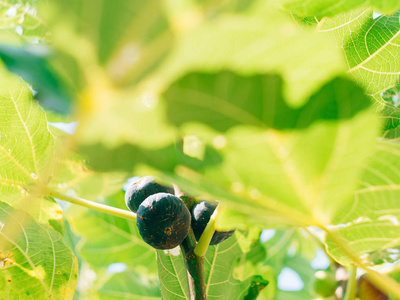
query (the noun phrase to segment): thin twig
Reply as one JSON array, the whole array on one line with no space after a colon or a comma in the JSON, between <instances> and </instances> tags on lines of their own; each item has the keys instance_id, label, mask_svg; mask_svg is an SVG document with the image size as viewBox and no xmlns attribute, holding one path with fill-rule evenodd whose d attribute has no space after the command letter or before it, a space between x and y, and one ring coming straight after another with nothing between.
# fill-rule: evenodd
<instances>
[{"instance_id":1,"label":"thin twig","mask_svg":"<svg viewBox=\"0 0 400 300\"><path fill-rule=\"evenodd\" d=\"M57 199L62 200L78 205L82 206L99 211L105 213L116 216L131 220L136 220L136 214L127 210L120 209L99 203L80 198L76 197L69 196L52 190L50 190L45 193L49 196Z\"/></svg>"}]
</instances>

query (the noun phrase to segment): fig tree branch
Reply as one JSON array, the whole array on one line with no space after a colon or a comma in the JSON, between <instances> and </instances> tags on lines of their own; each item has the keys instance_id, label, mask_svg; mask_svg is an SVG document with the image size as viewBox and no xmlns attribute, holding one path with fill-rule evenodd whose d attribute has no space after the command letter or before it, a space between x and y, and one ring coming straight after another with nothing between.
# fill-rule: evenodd
<instances>
[{"instance_id":1,"label":"fig tree branch","mask_svg":"<svg viewBox=\"0 0 400 300\"><path fill-rule=\"evenodd\" d=\"M190 230L188 235L185 239L180 246L181 248L185 264L189 291L189 300L207 300L205 281L204 274L204 256L198 256L194 253L195 245L195 240L194 235L192 230Z\"/></svg>"},{"instance_id":2,"label":"fig tree branch","mask_svg":"<svg viewBox=\"0 0 400 300\"><path fill-rule=\"evenodd\" d=\"M51 197L85 207L105 213L130 220L136 220L136 214L127 210L125 210L106 205L92 201L84 199L63 194L52 190L47 190L46 194Z\"/></svg>"}]
</instances>

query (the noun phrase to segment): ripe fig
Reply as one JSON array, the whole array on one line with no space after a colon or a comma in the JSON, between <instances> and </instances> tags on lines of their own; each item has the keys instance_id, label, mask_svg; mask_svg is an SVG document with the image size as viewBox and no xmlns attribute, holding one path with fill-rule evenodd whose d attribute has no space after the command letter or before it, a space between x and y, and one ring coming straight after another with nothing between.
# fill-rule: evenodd
<instances>
[{"instance_id":1,"label":"ripe fig","mask_svg":"<svg viewBox=\"0 0 400 300\"><path fill-rule=\"evenodd\" d=\"M210 218L217 206L207 201L201 201L193 207L191 215L192 219L191 220L191 224L195 237L197 241L199 240L210 219ZM232 236L235 230L230 231L215 231L210 243L210 245L216 245L222 242L231 236Z\"/></svg>"},{"instance_id":2,"label":"ripe fig","mask_svg":"<svg viewBox=\"0 0 400 300\"><path fill-rule=\"evenodd\" d=\"M157 249L165 250L174 248L180 244L181 244L188 234L191 220L190 212L185 205L179 198L167 193L158 193L148 197L141 203L137 212L137 226L140 234L145 242Z\"/></svg>"},{"instance_id":3,"label":"ripe fig","mask_svg":"<svg viewBox=\"0 0 400 300\"><path fill-rule=\"evenodd\" d=\"M163 186L156 182L156 178L151 176L146 176L130 185L126 191L125 196L125 202L127 206L131 211L136 213L138 209L140 204L149 196L158 193L168 193L173 194L175 190L171 187Z\"/></svg>"}]
</instances>

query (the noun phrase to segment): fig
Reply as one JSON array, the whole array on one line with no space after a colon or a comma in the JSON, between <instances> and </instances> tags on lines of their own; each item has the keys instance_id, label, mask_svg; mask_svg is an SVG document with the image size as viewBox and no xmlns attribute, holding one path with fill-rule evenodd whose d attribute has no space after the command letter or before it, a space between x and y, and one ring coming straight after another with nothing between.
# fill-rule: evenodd
<instances>
[{"instance_id":1,"label":"fig","mask_svg":"<svg viewBox=\"0 0 400 300\"><path fill-rule=\"evenodd\" d=\"M130 185L126 191L125 196L125 202L127 206L131 211L136 213L140 205L148 196L159 193L168 193L173 194L175 190L171 187L164 186L156 182L156 178L151 176L146 176Z\"/></svg>"},{"instance_id":2,"label":"fig","mask_svg":"<svg viewBox=\"0 0 400 300\"><path fill-rule=\"evenodd\" d=\"M139 205L139 209L137 211L137 226L140 234L145 242L156 249L165 250L174 248L180 244L181 244L188 234L191 221L191 216L189 211L183 202L177 197L171 194L165 193L158 193L148 197Z\"/></svg>"},{"instance_id":3,"label":"fig","mask_svg":"<svg viewBox=\"0 0 400 300\"><path fill-rule=\"evenodd\" d=\"M210 219L210 218L217 206L207 201L201 201L193 207L191 215L191 224L195 237L198 242L207 225ZM211 240L210 245L216 245L222 242L231 236L232 236L235 230L230 231L215 231Z\"/></svg>"},{"instance_id":4,"label":"fig","mask_svg":"<svg viewBox=\"0 0 400 300\"><path fill-rule=\"evenodd\" d=\"M318 271L314 274L314 278L312 280L312 285L314 292L317 296L325 298L330 297L334 295L337 288L338 284L336 280L334 272L321 270L319 271Z\"/></svg>"}]
</instances>

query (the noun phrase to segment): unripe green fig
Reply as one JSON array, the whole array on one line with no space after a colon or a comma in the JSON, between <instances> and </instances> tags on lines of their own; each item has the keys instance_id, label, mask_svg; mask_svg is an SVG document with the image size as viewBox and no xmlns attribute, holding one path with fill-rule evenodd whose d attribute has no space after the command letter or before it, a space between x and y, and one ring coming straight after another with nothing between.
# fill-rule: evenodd
<instances>
[{"instance_id":1,"label":"unripe green fig","mask_svg":"<svg viewBox=\"0 0 400 300\"><path fill-rule=\"evenodd\" d=\"M316 295L324 298L329 297L334 295L337 288L338 284L336 280L334 272L321 270L316 272L312 281L312 283L313 289Z\"/></svg>"},{"instance_id":2,"label":"unripe green fig","mask_svg":"<svg viewBox=\"0 0 400 300\"><path fill-rule=\"evenodd\" d=\"M199 240L207 225L209 221L211 216L215 210L217 206L207 201L201 201L192 208L191 217L192 215L191 224L194 234L197 241ZM216 245L222 242L231 236L232 236L235 230L230 231L215 231L211 240L210 245Z\"/></svg>"},{"instance_id":3,"label":"unripe green fig","mask_svg":"<svg viewBox=\"0 0 400 300\"><path fill-rule=\"evenodd\" d=\"M136 213L138 209L140 204L149 196L158 193L168 193L173 194L175 190L171 187L163 186L156 182L156 178L151 176L146 176L130 185L126 191L125 196L125 202L127 206L131 211Z\"/></svg>"},{"instance_id":4,"label":"unripe green fig","mask_svg":"<svg viewBox=\"0 0 400 300\"><path fill-rule=\"evenodd\" d=\"M141 203L137 212L137 226L140 234L146 243L157 249L165 250L174 248L182 243L188 234L190 226L191 218L190 213L185 204L177 197L171 194L165 193L158 193L148 197Z\"/></svg>"}]
</instances>

